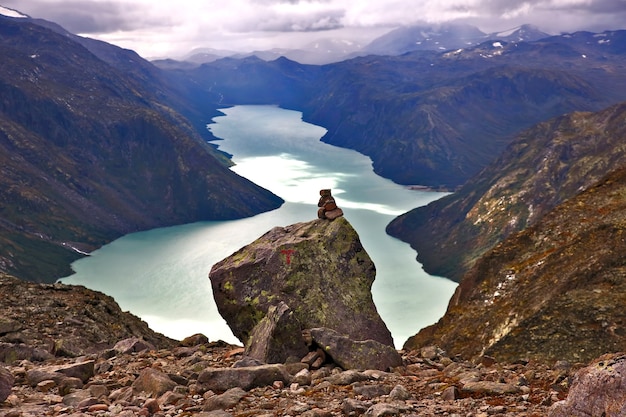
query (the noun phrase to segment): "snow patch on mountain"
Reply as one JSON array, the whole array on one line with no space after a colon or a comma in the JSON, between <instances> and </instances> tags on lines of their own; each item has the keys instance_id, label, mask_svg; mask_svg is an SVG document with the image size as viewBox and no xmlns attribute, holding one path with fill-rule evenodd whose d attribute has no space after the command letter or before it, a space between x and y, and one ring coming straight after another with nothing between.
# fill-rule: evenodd
<instances>
[{"instance_id":1,"label":"snow patch on mountain","mask_svg":"<svg viewBox=\"0 0 626 417\"><path fill-rule=\"evenodd\" d=\"M23 14L16 10L10 9L0 5L0 15L3 15L8 17L19 18L28 18L28 16Z\"/></svg>"}]
</instances>

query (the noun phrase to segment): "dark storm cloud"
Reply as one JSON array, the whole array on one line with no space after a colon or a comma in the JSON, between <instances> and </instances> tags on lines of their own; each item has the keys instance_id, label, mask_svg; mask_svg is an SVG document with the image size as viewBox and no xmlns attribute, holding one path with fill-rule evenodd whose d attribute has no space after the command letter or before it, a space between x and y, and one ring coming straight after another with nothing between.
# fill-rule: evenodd
<instances>
[{"instance_id":1,"label":"dark storm cloud","mask_svg":"<svg viewBox=\"0 0 626 417\"><path fill-rule=\"evenodd\" d=\"M329 0L250 0L250 4L258 7L257 12L253 18L243 19L237 27L238 31L254 30L264 32L308 32L332 30L344 27L341 22L345 15L346 6L337 1Z\"/></svg>"},{"instance_id":2,"label":"dark storm cloud","mask_svg":"<svg viewBox=\"0 0 626 417\"><path fill-rule=\"evenodd\" d=\"M43 18L56 23L73 33L89 33L93 34L132 30L144 27L157 27L163 24L163 20L146 19L143 12L144 7L129 2L123 3L116 1L97 2L80 0L51 2L42 0L30 0L26 2L22 0L0 0L4 6L16 9L35 18Z\"/></svg>"},{"instance_id":3,"label":"dark storm cloud","mask_svg":"<svg viewBox=\"0 0 626 417\"><path fill-rule=\"evenodd\" d=\"M341 20L343 16L343 12L322 12L303 16L291 16L271 15L257 21L252 28L259 31L284 32L297 32L320 31L337 29L342 27ZM247 29L252 29L248 24Z\"/></svg>"},{"instance_id":4,"label":"dark storm cloud","mask_svg":"<svg viewBox=\"0 0 626 417\"><path fill-rule=\"evenodd\" d=\"M484 30L501 30L507 26L512 27L526 23L530 23L549 33L570 32L581 30L600 31L611 29L622 29L626 27L626 0L528 0L524 1L514 0L483 0L472 4L463 0L452 0L447 3L447 9L461 13L466 12L468 16L467 21L480 27Z\"/></svg>"},{"instance_id":5,"label":"dark storm cloud","mask_svg":"<svg viewBox=\"0 0 626 417\"><path fill-rule=\"evenodd\" d=\"M547 33L571 32L581 30L600 31L626 28L626 0L181 0L173 1L135 0L1 0L2 5L30 15L56 22L72 32L94 37L132 49L145 51L146 56L164 55L169 50L191 49L202 45L237 50L263 49L277 47L297 47L325 37L337 37L346 36L344 40L368 42L376 36L402 25L410 25L422 22L435 23L462 21L475 25L484 31L502 31L527 23L532 24Z\"/></svg>"},{"instance_id":6,"label":"dark storm cloud","mask_svg":"<svg viewBox=\"0 0 626 417\"><path fill-rule=\"evenodd\" d=\"M626 0L598 0L586 1L564 0L527 0L523 1L515 0L485 0L472 4L465 1L450 2L449 7L459 10L475 10L496 15L518 10L522 9L533 10L564 10L568 11L577 10L581 10L593 13L603 13L619 11L623 11L626 7Z\"/></svg>"}]
</instances>

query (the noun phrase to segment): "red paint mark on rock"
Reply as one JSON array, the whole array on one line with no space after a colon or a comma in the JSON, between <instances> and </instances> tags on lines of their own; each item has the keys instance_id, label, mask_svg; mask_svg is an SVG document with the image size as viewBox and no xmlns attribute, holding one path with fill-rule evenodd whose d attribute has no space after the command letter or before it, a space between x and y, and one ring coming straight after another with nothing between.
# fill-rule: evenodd
<instances>
[{"instance_id":1,"label":"red paint mark on rock","mask_svg":"<svg viewBox=\"0 0 626 417\"><path fill-rule=\"evenodd\" d=\"M285 249L281 250L281 253L285 255L285 260L288 265L291 263L291 255L296 251L293 249Z\"/></svg>"}]
</instances>

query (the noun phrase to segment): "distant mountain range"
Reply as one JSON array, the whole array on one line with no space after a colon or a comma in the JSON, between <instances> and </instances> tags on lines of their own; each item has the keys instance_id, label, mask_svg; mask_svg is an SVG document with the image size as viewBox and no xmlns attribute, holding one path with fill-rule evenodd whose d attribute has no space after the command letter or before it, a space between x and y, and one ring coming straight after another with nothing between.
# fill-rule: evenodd
<instances>
[{"instance_id":1,"label":"distant mountain range","mask_svg":"<svg viewBox=\"0 0 626 417\"><path fill-rule=\"evenodd\" d=\"M433 25L417 25L398 28L376 39L366 46L363 51L371 54L384 55L397 55L420 50L431 50L440 52L472 47L488 41L517 42L530 42L549 37L550 35L531 25L523 25L504 32L484 33L476 27L467 24L451 23Z\"/></svg>"},{"instance_id":2,"label":"distant mountain range","mask_svg":"<svg viewBox=\"0 0 626 417\"><path fill-rule=\"evenodd\" d=\"M375 172L402 184L452 188L458 187L496 158L517 133L551 117L578 110L595 111L626 99L626 81L624 77L626 31L614 31L598 34L585 32L545 38L534 42L487 41L476 46L444 52L417 51L397 56L366 56L323 66L302 64L283 58L267 62L255 57L241 59L227 58L192 68L166 69L167 76L191 97L205 97L205 102L218 95L216 106L271 103L303 111L306 120L324 126L328 131L323 140L331 144L357 150L372 158Z\"/></svg>"},{"instance_id":3,"label":"distant mountain range","mask_svg":"<svg viewBox=\"0 0 626 417\"><path fill-rule=\"evenodd\" d=\"M375 39L368 44L360 44L352 41L340 39L321 39L299 49L279 48L258 51L240 52L210 48L196 48L180 59L161 59L153 61L156 65L165 66L187 67L191 64L198 65L212 62L225 57L240 59L255 56L266 61L270 61L283 57L304 64L322 65L342 61L360 56L375 55L389 55L393 56L415 51L435 51L439 52L471 47L490 40L508 42L530 42L551 36L530 25L524 25L505 31L486 33L474 26L458 23L446 23L444 24L420 24L400 27Z\"/></svg>"}]
</instances>

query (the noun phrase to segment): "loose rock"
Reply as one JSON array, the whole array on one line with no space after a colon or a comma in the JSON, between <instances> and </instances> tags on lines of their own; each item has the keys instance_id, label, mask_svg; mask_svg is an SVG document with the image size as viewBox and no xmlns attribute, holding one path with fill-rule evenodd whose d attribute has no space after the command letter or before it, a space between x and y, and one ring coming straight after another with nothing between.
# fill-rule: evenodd
<instances>
[{"instance_id":1,"label":"loose rock","mask_svg":"<svg viewBox=\"0 0 626 417\"><path fill-rule=\"evenodd\" d=\"M314 342L319 346L331 357L333 361L344 369L362 369L360 370L372 369L387 370L394 367L402 365L402 358L394 348L380 343L373 340L355 341L331 329L325 328L315 328L310 330Z\"/></svg>"}]
</instances>

